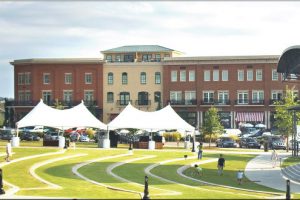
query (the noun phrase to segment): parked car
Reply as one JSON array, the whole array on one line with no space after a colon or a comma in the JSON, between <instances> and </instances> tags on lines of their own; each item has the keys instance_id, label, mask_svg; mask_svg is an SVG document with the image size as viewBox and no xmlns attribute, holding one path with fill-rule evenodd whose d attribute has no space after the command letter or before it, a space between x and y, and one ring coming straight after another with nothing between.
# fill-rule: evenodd
<instances>
[{"instance_id":1,"label":"parked car","mask_svg":"<svg viewBox=\"0 0 300 200\"><path fill-rule=\"evenodd\" d=\"M9 128L4 128L6 129L1 129L0 132L0 139L5 140L10 140L14 137L16 133L15 129Z\"/></svg>"},{"instance_id":2,"label":"parked car","mask_svg":"<svg viewBox=\"0 0 300 200\"><path fill-rule=\"evenodd\" d=\"M47 129L42 126L36 126L32 129L28 131L30 132L35 133L40 133L47 132Z\"/></svg>"},{"instance_id":3,"label":"parked car","mask_svg":"<svg viewBox=\"0 0 300 200\"><path fill-rule=\"evenodd\" d=\"M40 137L36 134L34 133L26 132L22 134L20 138L21 142L22 140L29 141L40 141Z\"/></svg>"},{"instance_id":4,"label":"parked car","mask_svg":"<svg viewBox=\"0 0 300 200\"><path fill-rule=\"evenodd\" d=\"M57 132L47 132L44 136L44 140L46 141L46 140L48 141L51 140L49 141L54 140L58 140L59 133Z\"/></svg>"},{"instance_id":5,"label":"parked car","mask_svg":"<svg viewBox=\"0 0 300 200\"><path fill-rule=\"evenodd\" d=\"M256 139L249 137L247 138L241 138L239 143L239 147L241 148L245 147L246 148L255 148L260 149L261 145Z\"/></svg>"},{"instance_id":6,"label":"parked car","mask_svg":"<svg viewBox=\"0 0 300 200\"><path fill-rule=\"evenodd\" d=\"M79 137L79 141L82 142L89 142L90 140L88 136L86 135L82 135Z\"/></svg>"},{"instance_id":7,"label":"parked car","mask_svg":"<svg viewBox=\"0 0 300 200\"><path fill-rule=\"evenodd\" d=\"M216 140L216 147L237 147L237 144L236 143L232 138L228 137L222 137Z\"/></svg>"}]
</instances>

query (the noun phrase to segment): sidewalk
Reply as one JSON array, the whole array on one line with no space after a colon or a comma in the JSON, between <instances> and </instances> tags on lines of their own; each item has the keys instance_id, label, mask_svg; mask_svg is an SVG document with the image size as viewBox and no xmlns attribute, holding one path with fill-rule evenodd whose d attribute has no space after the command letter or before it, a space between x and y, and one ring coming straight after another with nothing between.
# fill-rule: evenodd
<instances>
[{"instance_id":1,"label":"sidewalk","mask_svg":"<svg viewBox=\"0 0 300 200\"><path fill-rule=\"evenodd\" d=\"M257 183L258 184L262 185L279 190L284 191L286 191L286 179L284 179L279 166L280 164L278 160L276 167L272 168L271 156L271 152L268 153L264 153L260 155L259 155L250 161L248 163L245 169L245 175L248 179ZM296 184L292 182L290 182L290 189L291 193L300 193L300 184ZM289 153L280 153L278 158L283 158L291 154Z\"/></svg>"}]
</instances>

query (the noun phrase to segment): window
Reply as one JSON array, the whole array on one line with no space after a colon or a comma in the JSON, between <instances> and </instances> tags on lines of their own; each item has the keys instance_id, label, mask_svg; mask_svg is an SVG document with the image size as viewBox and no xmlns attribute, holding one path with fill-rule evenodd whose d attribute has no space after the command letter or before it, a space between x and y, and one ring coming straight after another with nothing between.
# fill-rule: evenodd
<instances>
[{"instance_id":1,"label":"window","mask_svg":"<svg viewBox=\"0 0 300 200\"><path fill-rule=\"evenodd\" d=\"M44 73L43 76L43 83L46 84L50 84L50 74L48 73Z\"/></svg>"},{"instance_id":2,"label":"window","mask_svg":"<svg viewBox=\"0 0 300 200\"><path fill-rule=\"evenodd\" d=\"M112 62L112 55L106 55L106 61L108 62Z\"/></svg>"},{"instance_id":3,"label":"window","mask_svg":"<svg viewBox=\"0 0 300 200\"><path fill-rule=\"evenodd\" d=\"M121 92L120 95L120 105L128 105L128 104L130 100L130 93L128 92Z\"/></svg>"},{"instance_id":4,"label":"window","mask_svg":"<svg viewBox=\"0 0 300 200\"><path fill-rule=\"evenodd\" d=\"M228 81L228 70L222 70L222 81Z\"/></svg>"},{"instance_id":5,"label":"window","mask_svg":"<svg viewBox=\"0 0 300 200\"><path fill-rule=\"evenodd\" d=\"M31 73L29 72L25 72L24 75L24 84L26 85L30 85L31 83Z\"/></svg>"},{"instance_id":6,"label":"window","mask_svg":"<svg viewBox=\"0 0 300 200\"><path fill-rule=\"evenodd\" d=\"M284 91L278 90L272 90L271 92L271 96L272 100L282 100L283 92Z\"/></svg>"},{"instance_id":7,"label":"window","mask_svg":"<svg viewBox=\"0 0 300 200\"><path fill-rule=\"evenodd\" d=\"M238 81L244 81L244 70L238 70Z\"/></svg>"},{"instance_id":8,"label":"window","mask_svg":"<svg viewBox=\"0 0 300 200\"><path fill-rule=\"evenodd\" d=\"M170 57L170 54L164 54L164 57Z\"/></svg>"},{"instance_id":9,"label":"window","mask_svg":"<svg viewBox=\"0 0 300 200\"><path fill-rule=\"evenodd\" d=\"M170 98L171 104L181 104L182 100L182 92L180 91L170 91Z\"/></svg>"},{"instance_id":10,"label":"window","mask_svg":"<svg viewBox=\"0 0 300 200\"><path fill-rule=\"evenodd\" d=\"M262 104L264 100L264 91L258 91L254 90L253 92L252 90L252 103L257 103Z\"/></svg>"},{"instance_id":11,"label":"window","mask_svg":"<svg viewBox=\"0 0 300 200\"><path fill-rule=\"evenodd\" d=\"M177 82L177 71L173 70L172 72L171 70L171 82Z\"/></svg>"},{"instance_id":12,"label":"window","mask_svg":"<svg viewBox=\"0 0 300 200\"><path fill-rule=\"evenodd\" d=\"M189 73L189 82L194 82L195 80L195 70L190 70Z\"/></svg>"},{"instance_id":13,"label":"window","mask_svg":"<svg viewBox=\"0 0 300 200\"><path fill-rule=\"evenodd\" d=\"M214 92L212 91L204 91L203 94L203 102L206 103L213 103L214 101Z\"/></svg>"},{"instance_id":14,"label":"window","mask_svg":"<svg viewBox=\"0 0 300 200\"><path fill-rule=\"evenodd\" d=\"M272 69L272 81L277 81L278 79L278 74L276 69Z\"/></svg>"},{"instance_id":15,"label":"window","mask_svg":"<svg viewBox=\"0 0 300 200\"><path fill-rule=\"evenodd\" d=\"M262 69L257 69L256 72L256 81L262 81L262 72L263 74Z\"/></svg>"},{"instance_id":16,"label":"window","mask_svg":"<svg viewBox=\"0 0 300 200\"><path fill-rule=\"evenodd\" d=\"M123 72L122 75L122 84L124 85L128 84L128 77L126 72Z\"/></svg>"},{"instance_id":17,"label":"window","mask_svg":"<svg viewBox=\"0 0 300 200\"><path fill-rule=\"evenodd\" d=\"M247 70L247 81L253 81L253 70Z\"/></svg>"},{"instance_id":18,"label":"window","mask_svg":"<svg viewBox=\"0 0 300 200\"><path fill-rule=\"evenodd\" d=\"M107 92L107 103L113 103L114 101L114 96L113 92Z\"/></svg>"},{"instance_id":19,"label":"window","mask_svg":"<svg viewBox=\"0 0 300 200\"><path fill-rule=\"evenodd\" d=\"M115 60L115 62L121 62L121 55L116 55Z\"/></svg>"},{"instance_id":20,"label":"window","mask_svg":"<svg viewBox=\"0 0 300 200\"><path fill-rule=\"evenodd\" d=\"M111 85L113 84L113 74L114 73L110 72L108 74L108 84Z\"/></svg>"},{"instance_id":21,"label":"window","mask_svg":"<svg viewBox=\"0 0 300 200\"><path fill-rule=\"evenodd\" d=\"M218 103L221 104L228 104L229 102L229 95L228 91L219 91L218 94Z\"/></svg>"},{"instance_id":22,"label":"window","mask_svg":"<svg viewBox=\"0 0 300 200\"><path fill-rule=\"evenodd\" d=\"M65 84L72 84L72 74L70 73L65 73Z\"/></svg>"},{"instance_id":23,"label":"window","mask_svg":"<svg viewBox=\"0 0 300 200\"><path fill-rule=\"evenodd\" d=\"M18 85L23 85L24 83L24 73L18 73Z\"/></svg>"},{"instance_id":24,"label":"window","mask_svg":"<svg viewBox=\"0 0 300 200\"><path fill-rule=\"evenodd\" d=\"M185 91L185 105L196 105L196 91Z\"/></svg>"},{"instance_id":25,"label":"window","mask_svg":"<svg viewBox=\"0 0 300 200\"><path fill-rule=\"evenodd\" d=\"M154 93L154 101L160 103L161 103L161 92L157 91L155 92Z\"/></svg>"},{"instance_id":26,"label":"window","mask_svg":"<svg viewBox=\"0 0 300 200\"><path fill-rule=\"evenodd\" d=\"M138 95L138 105L148 105L149 104L148 97L148 92L139 92Z\"/></svg>"},{"instance_id":27,"label":"window","mask_svg":"<svg viewBox=\"0 0 300 200\"><path fill-rule=\"evenodd\" d=\"M73 91L71 90L64 90L63 93L63 100L67 102L68 102L72 101L73 97Z\"/></svg>"},{"instance_id":28,"label":"window","mask_svg":"<svg viewBox=\"0 0 300 200\"><path fill-rule=\"evenodd\" d=\"M208 70L204 70L204 81L210 81L210 71Z\"/></svg>"},{"instance_id":29,"label":"window","mask_svg":"<svg viewBox=\"0 0 300 200\"><path fill-rule=\"evenodd\" d=\"M152 55L150 54L143 54L142 57L142 61L145 62L150 62L152 58Z\"/></svg>"},{"instance_id":30,"label":"window","mask_svg":"<svg viewBox=\"0 0 300 200\"><path fill-rule=\"evenodd\" d=\"M213 81L219 81L219 70L213 70Z\"/></svg>"},{"instance_id":31,"label":"window","mask_svg":"<svg viewBox=\"0 0 300 200\"><path fill-rule=\"evenodd\" d=\"M93 90L85 90L84 93L84 101L88 102L89 103L93 101L94 100L93 93L94 93Z\"/></svg>"},{"instance_id":32,"label":"window","mask_svg":"<svg viewBox=\"0 0 300 200\"><path fill-rule=\"evenodd\" d=\"M184 70L180 70L180 82L186 82L186 71Z\"/></svg>"},{"instance_id":33,"label":"window","mask_svg":"<svg viewBox=\"0 0 300 200\"><path fill-rule=\"evenodd\" d=\"M124 57L124 62L133 62L134 60L134 56L131 54L125 54Z\"/></svg>"},{"instance_id":34,"label":"window","mask_svg":"<svg viewBox=\"0 0 300 200\"><path fill-rule=\"evenodd\" d=\"M161 55L160 54L156 54L155 56L155 60L156 62L160 62L161 60Z\"/></svg>"},{"instance_id":35,"label":"window","mask_svg":"<svg viewBox=\"0 0 300 200\"><path fill-rule=\"evenodd\" d=\"M23 100L24 102L24 91L18 91L18 101L22 102Z\"/></svg>"},{"instance_id":36,"label":"window","mask_svg":"<svg viewBox=\"0 0 300 200\"><path fill-rule=\"evenodd\" d=\"M42 91L42 97L44 102L49 103L50 103L50 102L52 99L52 92L50 91Z\"/></svg>"},{"instance_id":37,"label":"window","mask_svg":"<svg viewBox=\"0 0 300 200\"><path fill-rule=\"evenodd\" d=\"M92 73L85 73L85 84L92 84Z\"/></svg>"},{"instance_id":38,"label":"window","mask_svg":"<svg viewBox=\"0 0 300 200\"><path fill-rule=\"evenodd\" d=\"M238 94L238 99L237 103L240 104L248 104L248 98L249 100L248 95L248 91L239 91Z\"/></svg>"},{"instance_id":39,"label":"window","mask_svg":"<svg viewBox=\"0 0 300 200\"><path fill-rule=\"evenodd\" d=\"M161 84L161 73L159 72L155 72L155 84Z\"/></svg>"},{"instance_id":40,"label":"window","mask_svg":"<svg viewBox=\"0 0 300 200\"><path fill-rule=\"evenodd\" d=\"M29 90L25 90L24 95L24 100L26 101L30 101L31 99L31 91Z\"/></svg>"},{"instance_id":41,"label":"window","mask_svg":"<svg viewBox=\"0 0 300 200\"><path fill-rule=\"evenodd\" d=\"M142 84L146 84L146 73L145 72L141 72L140 77L140 83Z\"/></svg>"}]
</instances>

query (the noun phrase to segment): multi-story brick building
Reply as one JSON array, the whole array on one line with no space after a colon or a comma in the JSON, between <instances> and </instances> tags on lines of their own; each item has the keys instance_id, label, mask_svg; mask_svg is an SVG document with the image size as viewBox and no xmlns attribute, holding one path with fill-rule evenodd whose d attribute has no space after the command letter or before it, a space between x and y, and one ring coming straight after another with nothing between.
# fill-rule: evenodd
<instances>
[{"instance_id":1,"label":"multi-story brick building","mask_svg":"<svg viewBox=\"0 0 300 200\"><path fill-rule=\"evenodd\" d=\"M140 110L153 111L170 103L175 110L187 121L195 127L201 126L206 112L212 105L218 108L223 125L227 128L236 128L240 122L265 123L269 129L272 125L274 109L274 100L280 99L285 89L285 85L292 87L292 83L282 82L282 76L276 72L279 56L229 56L199 57L183 57L181 52L155 45L137 45L133 46L125 46L103 51L104 59L36 59L16 60L10 63L14 66L15 84L15 101L9 105L14 111L16 121L26 114L37 102L41 98L51 106L56 99L66 107L74 106L82 99L94 110L97 117L105 123L107 123L120 113L129 102ZM295 93L299 92L299 88L296 84Z\"/></svg>"},{"instance_id":2,"label":"multi-story brick building","mask_svg":"<svg viewBox=\"0 0 300 200\"><path fill-rule=\"evenodd\" d=\"M191 57L169 58L165 59L163 63L164 85L164 105L170 103L180 115L192 124L196 126L201 126L206 112L211 106L215 106L219 111L222 123L226 128L236 128L240 122L261 123L266 124L269 129L272 125L274 112L274 101L280 99L285 89L285 85L294 86L293 84L287 82L283 83L282 78L277 72L277 63L280 56L230 56L220 57ZM298 86L294 89L297 96L299 88Z\"/></svg>"},{"instance_id":3,"label":"multi-story brick building","mask_svg":"<svg viewBox=\"0 0 300 200\"><path fill-rule=\"evenodd\" d=\"M102 119L103 101L103 81L102 77L103 71L103 61L99 59L81 59L76 58L72 59L32 59L16 60L10 63L14 66L14 76L15 100L7 104L13 109L15 114L15 121L17 121L30 111L37 103L42 98L46 104L53 106L57 100L65 107L71 107L79 104L81 100L84 100L87 106L91 107L95 115Z\"/></svg>"}]
</instances>

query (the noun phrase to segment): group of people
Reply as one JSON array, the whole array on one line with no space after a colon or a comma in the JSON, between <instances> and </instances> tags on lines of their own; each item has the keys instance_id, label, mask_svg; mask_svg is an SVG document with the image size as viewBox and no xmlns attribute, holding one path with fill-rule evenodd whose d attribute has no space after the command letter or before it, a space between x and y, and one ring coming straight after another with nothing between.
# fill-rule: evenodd
<instances>
[{"instance_id":1,"label":"group of people","mask_svg":"<svg viewBox=\"0 0 300 200\"><path fill-rule=\"evenodd\" d=\"M223 170L225 166L225 159L221 153L218 159L217 166L218 171L218 175L222 176L223 174ZM202 159L203 155L203 144L201 141L197 147L198 149L198 160ZM243 172L242 170L238 170L237 175L237 179L239 185L240 183L241 185L243 176ZM199 165L195 164L194 166L197 172L197 174L202 176L203 175L203 171L201 167Z\"/></svg>"}]
</instances>

